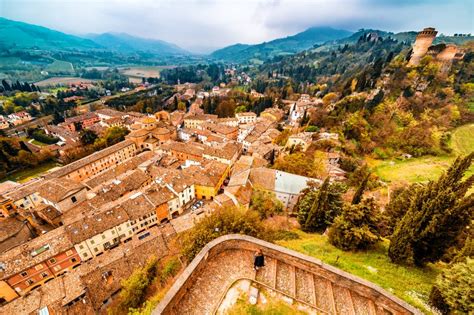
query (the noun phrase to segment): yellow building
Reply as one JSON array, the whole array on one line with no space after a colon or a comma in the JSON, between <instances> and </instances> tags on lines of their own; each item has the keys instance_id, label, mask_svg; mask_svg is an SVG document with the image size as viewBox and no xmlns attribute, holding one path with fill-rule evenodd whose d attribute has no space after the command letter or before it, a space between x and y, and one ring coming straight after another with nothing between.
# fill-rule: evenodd
<instances>
[{"instance_id":1,"label":"yellow building","mask_svg":"<svg viewBox=\"0 0 474 315\"><path fill-rule=\"evenodd\" d=\"M283 110L276 108L266 108L260 115L260 117L267 119L274 122L278 122L283 119L284 114Z\"/></svg>"},{"instance_id":2,"label":"yellow building","mask_svg":"<svg viewBox=\"0 0 474 315\"><path fill-rule=\"evenodd\" d=\"M4 281L0 281L0 305L1 305L5 302L9 302L19 296L15 291L15 290L8 285L9 284Z\"/></svg>"},{"instance_id":3,"label":"yellow building","mask_svg":"<svg viewBox=\"0 0 474 315\"><path fill-rule=\"evenodd\" d=\"M191 177L194 182L195 194L197 199L205 199L212 200L219 192L223 184L225 179L229 176L230 166L216 161L211 161L204 165L195 165L185 169L184 172L186 175Z\"/></svg>"},{"instance_id":4,"label":"yellow building","mask_svg":"<svg viewBox=\"0 0 474 315\"><path fill-rule=\"evenodd\" d=\"M0 218L3 218L8 217L17 210L12 200L2 197L0 197Z\"/></svg>"}]
</instances>

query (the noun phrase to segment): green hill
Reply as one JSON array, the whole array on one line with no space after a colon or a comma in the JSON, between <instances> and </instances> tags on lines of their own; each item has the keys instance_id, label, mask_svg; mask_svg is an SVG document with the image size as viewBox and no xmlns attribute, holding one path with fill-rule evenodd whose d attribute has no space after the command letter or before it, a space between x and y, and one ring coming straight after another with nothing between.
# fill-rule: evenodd
<instances>
[{"instance_id":1,"label":"green hill","mask_svg":"<svg viewBox=\"0 0 474 315\"><path fill-rule=\"evenodd\" d=\"M177 46L177 45L160 40L150 39L135 37L125 33L105 33L99 34L88 35L87 37L99 45L113 51L124 53L144 52L159 55L185 55L189 54L188 52Z\"/></svg>"},{"instance_id":2,"label":"green hill","mask_svg":"<svg viewBox=\"0 0 474 315\"><path fill-rule=\"evenodd\" d=\"M210 56L216 59L233 62L245 62L253 59L260 60L264 60L275 56L293 54L310 48L318 44L343 38L350 36L352 33L345 30L335 29L328 27L313 27L295 35L270 41L255 45L237 44L214 51Z\"/></svg>"},{"instance_id":3,"label":"green hill","mask_svg":"<svg viewBox=\"0 0 474 315\"><path fill-rule=\"evenodd\" d=\"M0 45L1 49L35 49L56 51L61 50L86 50L100 48L99 45L90 40L52 30L44 27L10 20L0 17Z\"/></svg>"}]
</instances>

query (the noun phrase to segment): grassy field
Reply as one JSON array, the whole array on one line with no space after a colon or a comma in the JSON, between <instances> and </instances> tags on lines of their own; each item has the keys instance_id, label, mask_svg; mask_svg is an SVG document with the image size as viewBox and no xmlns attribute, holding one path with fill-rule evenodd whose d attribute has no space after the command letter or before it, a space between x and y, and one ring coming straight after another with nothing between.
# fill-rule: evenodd
<instances>
[{"instance_id":1,"label":"grassy field","mask_svg":"<svg viewBox=\"0 0 474 315\"><path fill-rule=\"evenodd\" d=\"M398 183L407 182L411 183L418 182L424 182L438 178L449 166L459 154L465 155L474 151L474 124L468 124L455 129L452 133L451 146L453 150L452 154L444 156L428 156L403 160L383 160L367 159L367 162L374 172L377 175L384 181L390 183ZM474 166L472 166L466 175L468 176L474 174Z\"/></svg>"},{"instance_id":2,"label":"grassy field","mask_svg":"<svg viewBox=\"0 0 474 315\"><path fill-rule=\"evenodd\" d=\"M144 66L140 67L131 67L123 68L119 69L122 74L129 77L129 81L133 83L140 83L142 82L142 78L150 78L148 77L159 78L160 76L160 71L161 67L155 66Z\"/></svg>"},{"instance_id":3,"label":"grassy field","mask_svg":"<svg viewBox=\"0 0 474 315\"><path fill-rule=\"evenodd\" d=\"M48 163L42 164L34 168L30 168L18 171L13 173L9 175L5 178L0 181L3 181L9 180L21 183L25 182L29 180L37 177L43 173L59 165L55 162L50 162Z\"/></svg>"},{"instance_id":4,"label":"grassy field","mask_svg":"<svg viewBox=\"0 0 474 315\"><path fill-rule=\"evenodd\" d=\"M72 64L72 63L64 61L59 60L55 60L54 62L48 65L47 66L45 69L46 71L53 72L74 72L74 68Z\"/></svg>"},{"instance_id":5,"label":"grassy field","mask_svg":"<svg viewBox=\"0 0 474 315\"><path fill-rule=\"evenodd\" d=\"M372 282L378 285L426 313L431 313L426 306L431 288L436 278L437 274L441 271L442 267L437 265L430 265L422 269L414 267L402 266L390 262L387 253L389 242L386 240L373 250L356 252L345 252L336 248L328 243L326 236L315 234L308 234L303 232L297 231L301 239L285 241L279 241L278 244L283 246L317 258L326 263Z\"/></svg>"}]
</instances>

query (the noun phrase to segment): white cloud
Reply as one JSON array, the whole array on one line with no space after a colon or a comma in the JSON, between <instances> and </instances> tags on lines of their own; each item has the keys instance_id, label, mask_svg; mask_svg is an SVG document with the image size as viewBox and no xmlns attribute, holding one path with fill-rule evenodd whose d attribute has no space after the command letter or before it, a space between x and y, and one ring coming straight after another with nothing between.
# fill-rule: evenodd
<instances>
[{"instance_id":1,"label":"white cloud","mask_svg":"<svg viewBox=\"0 0 474 315\"><path fill-rule=\"evenodd\" d=\"M473 32L473 5L470 0L441 1L437 0L401 1L375 0L183 0L44 0L0 0L0 16L36 24L71 33L79 34L109 32L124 32L143 37L156 38L172 42L185 48L206 47L220 47L238 42L247 43L255 43L293 34L313 25L326 25L353 30L370 27L396 31L409 30L416 30L428 25L436 27L445 33L464 32Z\"/></svg>"}]
</instances>

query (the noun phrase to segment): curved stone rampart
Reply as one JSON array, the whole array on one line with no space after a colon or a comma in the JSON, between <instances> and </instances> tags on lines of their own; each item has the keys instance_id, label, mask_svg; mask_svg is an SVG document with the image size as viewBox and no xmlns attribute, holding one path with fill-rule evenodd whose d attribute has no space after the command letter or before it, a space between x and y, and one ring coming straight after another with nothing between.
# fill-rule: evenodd
<instances>
[{"instance_id":1,"label":"curved stone rampart","mask_svg":"<svg viewBox=\"0 0 474 315\"><path fill-rule=\"evenodd\" d=\"M211 314L216 311L223 296L230 285L235 281L241 278L252 279L288 296L314 306L318 313L337 314L421 314L418 310L374 284L322 262L322 261L265 241L244 235L225 235L207 244L182 273L156 308L152 314ZM261 249L266 258L266 267L256 273L252 270L252 255L257 249Z\"/></svg>"}]
</instances>

